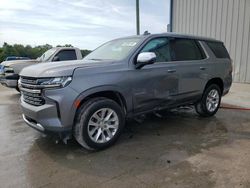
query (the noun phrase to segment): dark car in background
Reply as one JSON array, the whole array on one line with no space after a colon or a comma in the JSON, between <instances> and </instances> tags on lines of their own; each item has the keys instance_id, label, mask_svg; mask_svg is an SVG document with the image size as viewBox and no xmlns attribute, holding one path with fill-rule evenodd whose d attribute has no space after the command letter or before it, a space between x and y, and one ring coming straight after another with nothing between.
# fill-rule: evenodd
<instances>
[{"instance_id":1,"label":"dark car in background","mask_svg":"<svg viewBox=\"0 0 250 188\"><path fill-rule=\"evenodd\" d=\"M4 74L4 70L2 65L0 63L0 80L1 78Z\"/></svg>"}]
</instances>

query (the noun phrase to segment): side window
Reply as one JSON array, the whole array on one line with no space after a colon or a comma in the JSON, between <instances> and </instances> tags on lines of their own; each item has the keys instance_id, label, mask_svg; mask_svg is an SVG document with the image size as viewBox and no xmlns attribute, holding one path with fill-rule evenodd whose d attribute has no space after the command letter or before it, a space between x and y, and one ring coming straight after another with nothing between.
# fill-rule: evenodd
<instances>
[{"instance_id":1,"label":"side window","mask_svg":"<svg viewBox=\"0 0 250 188\"><path fill-rule=\"evenodd\" d=\"M77 59L76 55L75 50L64 50L60 51L57 55L60 61L75 60Z\"/></svg>"},{"instance_id":2,"label":"side window","mask_svg":"<svg viewBox=\"0 0 250 188\"><path fill-rule=\"evenodd\" d=\"M172 40L171 40L170 44L172 61L182 61L195 60L199 60L204 59L204 55L201 50L196 41L191 39L188 39L176 38Z\"/></svg>"},{"instance_id":3,"label":"side window","mask_svg":"<svg viewBox=\"0 0 250 188\"><path fill-rule=\"evenodd\" d=\"M218 58L229 58L230 60L230 57L223 43L221 42L206 42L210 49L213 51L214 55Z\"/></svg>"},{"instance_id":4,"label":"side window","mask_svg":"<svg viewBox=\"0 0 250 188\"><path fill-rule=\"evenodd\" d=\"M157 39L153 39L147 43L144 47L141 52L154 52L156 55L156 62L167 62L171 60L170 56L169 43L169 39L167 38L155 38Z\"/></svg>"}]
</instances>

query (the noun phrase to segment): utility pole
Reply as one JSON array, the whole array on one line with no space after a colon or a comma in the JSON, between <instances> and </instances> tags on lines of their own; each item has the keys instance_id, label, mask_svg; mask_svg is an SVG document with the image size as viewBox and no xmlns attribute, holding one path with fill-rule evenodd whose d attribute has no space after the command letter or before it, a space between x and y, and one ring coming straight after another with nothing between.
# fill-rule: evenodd
<instances>
[{"instance_id":1,"label":"utility pole","mask_svg":"<svg viewBox=\"0 0 250 188\"><path fill-rule=\"evenodd\" d=\"M136 0L136 29L137 35L140 35L140 20L139 5L139 0Z\"/></svg>"}]
</instances>

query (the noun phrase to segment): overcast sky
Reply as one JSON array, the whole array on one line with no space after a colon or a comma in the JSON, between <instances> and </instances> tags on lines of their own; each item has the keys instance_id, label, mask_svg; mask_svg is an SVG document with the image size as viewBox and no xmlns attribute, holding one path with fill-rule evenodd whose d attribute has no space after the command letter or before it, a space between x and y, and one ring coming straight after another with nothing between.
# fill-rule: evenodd
<instances>
[{"instance_id":1,"label":"overcast sky","mask_svg":"<svg viewBox=\"0 0 250 188\"><path fill-rule=\"evenodd\" d=\"M0 0L0 46L5 42L12 44L16 43L23 44L29 44L33 46L47 43L54 45L72 44L83 49L93 49L104 42L116 38L124 36L133 35L136 33L135 20L135 0ZM147 30L152 33L166 32L169 21L169 0L141 0L141 31Z\"/></svg>"}]
</instances>

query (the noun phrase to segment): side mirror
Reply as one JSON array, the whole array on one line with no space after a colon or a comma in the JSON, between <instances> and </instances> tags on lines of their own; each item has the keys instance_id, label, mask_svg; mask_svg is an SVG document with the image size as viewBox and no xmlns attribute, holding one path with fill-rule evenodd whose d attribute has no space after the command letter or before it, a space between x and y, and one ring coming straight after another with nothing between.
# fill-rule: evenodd
<instances>
[{"instance_id":1,"label":"side mirror","mask_svg":"<svg viewBox=\"0 0 250 188\"><path fill-rule=\"evenodd\" d=\"M155 63L156 59L156 54L153 52L143 52L139 54L137 58L136 67L137 69L141 68L146 65Z\"/></svg>"},{"instance_id":2,"label":"side mirror","mask_svg":"<svg viewBox=\"0 0 250 188\"><path fill-rule=\"evenodd\" d=\"M53 61L60 61L60 58L58 56L54 56L52 60Z\"/></svg>"}]
</instances>

